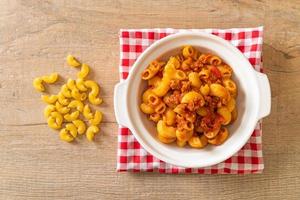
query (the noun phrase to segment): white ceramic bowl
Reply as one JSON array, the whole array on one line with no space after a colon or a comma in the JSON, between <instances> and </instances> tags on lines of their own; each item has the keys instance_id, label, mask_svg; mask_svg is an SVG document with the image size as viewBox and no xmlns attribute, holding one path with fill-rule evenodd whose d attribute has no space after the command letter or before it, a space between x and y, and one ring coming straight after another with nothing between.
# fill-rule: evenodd
<instances>
[{"instance_id":1,"label":"white ceramic bowl","mask_svg":"<svg viewBox=\"0 0 300 200\"><path fill-rule=\"evenodd\" d=\"M120 83L115 86L114 97L114 106L116 118L118 123L129 128L141 145L150 153L161 160L178 166L187 167L204 167L213 165L221 162L232 156L246 144L252 133L258 120L266 116L270 113L271 103L271 98L269 82L266 75L255 71L242 53L228 42L216 36L205 33L194 33L189 32L185 33L180 33L168 36L154 43L142 53L135 63L126 81ZM219 56L228 64L233 68L234 74L233 78L236 82L238 87L237 107L238 111L238 119L233 124L229 126L230 136L225 143L219 146L208 145L205 149L180 148L175 145L161 143L156 137L156 128L154 124L147 119L146 115L141 112L139 107L141 103L141 96L146 87L146 82L141 80L141 74L151 61L157 58L166 58L179 52L182 45L191 45L203 52L209 52Z\"/></svg>"}]
</instances>

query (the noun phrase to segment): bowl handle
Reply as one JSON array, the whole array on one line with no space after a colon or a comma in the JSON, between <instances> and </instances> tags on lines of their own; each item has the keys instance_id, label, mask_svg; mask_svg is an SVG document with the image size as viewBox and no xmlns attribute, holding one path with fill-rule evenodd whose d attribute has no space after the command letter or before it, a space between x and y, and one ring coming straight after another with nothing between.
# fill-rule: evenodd
<instances>
[{"instance_id":1,"label":"bowl handle","mask_svg":"<svg viewBox=\"0 0 300 200\"><path fill-rule=\"evenodd\" d=\"M269 81L267 75L256 71L255 72L258 81L259 93L259 106L260 104L258 115L258 119L265 117L270 114L271 110L271 91Z\"/></svg>"},{"instance_id":2,"label":"bowl handle","mask_svg":"<svg viewBox=\"0 0 300 200\"><path fill-rule=\"evenodd\" d=\"M127 109L126 102L126 98L127 82L125 81L123 82L121 82L115 85L114 92L114 108L116 120L119 125L125 126L129 128L130 124Z\"/></svg>"}]
</instances>

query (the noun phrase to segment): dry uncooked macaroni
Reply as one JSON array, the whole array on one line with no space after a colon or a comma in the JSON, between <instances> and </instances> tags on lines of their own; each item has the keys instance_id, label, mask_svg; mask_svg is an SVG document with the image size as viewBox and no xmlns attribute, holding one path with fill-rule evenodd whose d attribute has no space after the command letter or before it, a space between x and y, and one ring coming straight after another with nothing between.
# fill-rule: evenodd
<instances>
[{"instance_id":1,"label":"dry uncooked macaroni","mask_svg":"<svg viewBox=\"0 0 300 200\"><path fill-rule=\"evenodd\" d=\"M237 117L236 101L237 91L237 87L235 83L231 78L233 73L232 68L224 62L217 56L207 53L201 53L191 46L185 46L179 54L172 56L167 61L152 61L142 74L142 79L148 81L148 86L142 95L142 102L140 106L141 111L148 115L149 119L156 123L157 132L157 136L160 141L164 143L172 143L176 141L177 145L183 148L187 143L190 147L197 148L204 148L207 144L220 145L229 137L229 132L225 126L233 122Z\"/></svg>"},{"instance_id":2,"label":"dry uncooked macaroni","mask_svg":"<svg viewBox=\"0 0 300 200\"><path fill-rule=\"evenodd\" d=\"M90 108L88 102L84 102L88 98L90 104L98 105L102 103L102 100L99 96L100 90L98 84L92 80L85 80L90 71L90 67L86 64L82 64L75 58L71 55L67 55L67 64L72 67L81 67L81 71L77 73L77 80L68 79L67 83L61 86L60 92L55 95L41 95L41 100L48 104L44 110L44 115L47 120L48 126L53 129L58 130L60 129L59 136L61 140L68 142L72 141L80 135L85 133L86 137L89 141L93 141L95 136L99 131L99 126L102 120L102 112L97 110L93 113ZM59 76L57 72L52 74L35 78L33 82L33 86L37 91L42 92L46 91L44 84L52 84L56 82ZM85 121L89 121L87 125Z\"/></svg>"},{"instance_id":3,"label":"dry uncooked macaroni","mask_svg":"<svg viewBox=\"0 0 300 200\"><path fill-rule=\"evenodd\" d=\"M35 78L33 82L33 85L36 90L40 92L44 92L45 90L44 83L51 84L55 83L58 79L58 73L52 73L52 74L40 77Z\"/></svg>"},{"instance_id":4,"label":"dry uncooked macaroni","mask_svg":"<svg viewBox=\"0 0 300 200\"><path fill-rule=\"evenodd\" d=\"M86 87L92 90L90 92L88 95L88 98L91 104L97 105L101 104L103 100L101 98L97 97L99 93L100 90L98 85L95 81L89 80L88 80L84 82L85 86Z\"/></svg>"}]
</instances>

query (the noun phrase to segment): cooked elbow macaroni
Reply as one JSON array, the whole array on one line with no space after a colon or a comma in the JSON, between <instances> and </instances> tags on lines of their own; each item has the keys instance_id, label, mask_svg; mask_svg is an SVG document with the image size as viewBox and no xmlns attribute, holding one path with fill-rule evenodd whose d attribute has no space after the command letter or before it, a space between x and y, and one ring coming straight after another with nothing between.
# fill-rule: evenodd
<instances>
[{"instance_id":1,"label":"cooked elbow macaroni","mask_svg":"<svg viewBox=\"0 0 300 200\"><path fill-rule=\"evenodd\" d=\"M73 67L77 67L81 66L81 70L77 75L77 80L68 79L67 83L61 86L60 92L55 95L42 95L41 98L47 105L44 110L44 116L47 120L48 126L53 129L60 130L59 135L60 139L67 142L72 142L79 135L85 134L89 141L93 141L96 133L99 133L99 126L102 120L103 116L102 112L97 110L93 113L92 113L88 103L84 101L88 98L88 99L91 104L98 105L102 103L102 100L99 96L100 89L97 83L92 80L85 80L90 71L90 67L86 64L81 64L77 59L70 55L67 55L67 63ZM49 84L55 83L59 77L58 73L55 72L41 77L34 78L33 85L37 91L44 92L45 88L44 83ZM153 70L158 70L162 65L161 61L157 63L153 62ZM82 119L80 113L82 113L83 117L87 119L90 126L88 127ZM159 113L155 120L159 121L160 117ZM86 92L90 90L88 94Z\"/></svg>"},{"instance_id":2,"label":"cooked elbow macaroni","mask_svg":"<svg viewBox=\"0 0 300 200\"><path fill-rule=\"evenodd\" d=\"M194 72L192 72L188 75L189 81L191 83L191 87L192 86L196 88L200 88L201 86L201 81L198 73Z\"/></svg>"},{"instance_id":3,"label":"cooked elbow macaroni","mask_svg":"<svg viewBox=\"0 0 300 200\"><path fill-rule=\"evenodd\" d=\"M153 60L147 68L142 74L142 79L147 80L148 80L155 76L159 71L164 64L163 62L159 62L155 60L154 62Z\"/></svg>"},{"instance_id":4,"label":"cooked elbow macaroni","mask_svg":"<svg viewBox=\"0 0 300 200\"><path fill-rule=\"evenodd\" d=\"M215 55L200 52L191 46L184 46L179 55L172 56L165 62L161 62L157 60L151 62L147 68L142 72L142 79L147 81L148 86L142 95L142 102L140 106L141 111L148 115L150 120L156 123L157 133L158 140L164 143L171 143L176 142L179 147L183 147L188 144L192 148L203 148L209 144L214 145L219 145L225 142L229 136L229 132L225 126L233 122L237 117L236 99L237 93L237 85L232 79L233 72L231 67L222 61L222 59Z\"/></svg>"}]
</instances>

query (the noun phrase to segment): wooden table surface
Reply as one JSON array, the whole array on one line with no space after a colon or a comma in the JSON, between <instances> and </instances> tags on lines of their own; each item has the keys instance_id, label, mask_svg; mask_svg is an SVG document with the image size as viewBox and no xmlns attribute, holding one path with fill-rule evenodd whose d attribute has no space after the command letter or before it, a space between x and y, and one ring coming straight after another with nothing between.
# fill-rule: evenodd
<instances>
[{"instance_id":1,"label":"wooden table surface","mask_svg":"<svg viewBox=\"0 0 300 200\"><path fill-rule=\"evenodd\" d=\"M213 1L128 1L117 0L111 1L86 1L80 0L72 1L52 0L47 1L25 0L1 0L0 5L0 159L0 199L178 199L280 199L300 199L300 42L300 0ZM264 65L272 87L272 113L263 122L263 144L265 167L263 174L249 175L169 175L154 173L116 173L117 137L117 126L113 109L113 89L118 80L119 49L118 32L120 28L148 28L161 27L184 28L217 28L252 27L261 25L265 26L263 51L264 57ZM60 141L57 134L48 128L41 112L45 106L40 100L40 94L33 89L32 82L34 77L56 71L64 77L75 77L75 70L66 66L64 58L69 52L91 65L93 72L91 76L101 84L105 103L101 108L105 115L102 127L102 134L98 135L95 143L90 143L83 139L75 144L68 144ZM50 90L56 92L58 88Z\"/></svg>"}]
</instances>

